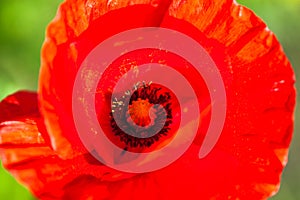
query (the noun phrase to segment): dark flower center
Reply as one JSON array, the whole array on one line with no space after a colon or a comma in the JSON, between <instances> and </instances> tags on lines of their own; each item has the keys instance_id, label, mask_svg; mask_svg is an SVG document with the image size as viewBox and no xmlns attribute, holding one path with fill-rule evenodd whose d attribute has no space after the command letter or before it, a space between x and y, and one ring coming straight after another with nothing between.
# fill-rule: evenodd
<instances>
[{"instance_id":1,"label":"dark flower center","mask_svg":"<svg viewBox=\"0 0 300 200\"><path fill-rule=\"evenodd\" d=\"M171 131L175 112L178 110L178 103L177 99L171 91L161 85L155 84L144 84L135 84L133 91L127 90L120 98L116 98L113 103L110 121L114 136L116 136L118 141L117 143L122 146L125 150L138 151L144 150L153 146L154 144L163 142L166 139L172 137L174 131ZM127 98L129 98L129 105L123 105Z\"/></svg>"}]
</instances>

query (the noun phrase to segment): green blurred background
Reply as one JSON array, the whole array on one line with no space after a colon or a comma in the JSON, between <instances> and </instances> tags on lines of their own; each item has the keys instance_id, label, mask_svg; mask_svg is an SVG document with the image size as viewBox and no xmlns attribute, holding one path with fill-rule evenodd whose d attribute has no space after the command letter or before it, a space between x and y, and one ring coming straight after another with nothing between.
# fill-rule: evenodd
<instances>
[{"instance_id":1,"label":"green blurred background","mask_svg":"<svg viewBox=\"0 0 300 200\"><path fill-rule=\"evenodd\" d=\"M55 16L57 8L61 1L57 0L8 0L10 1L0 0L0 99L17 90L22 89L36 90L40 60L40 49L44 38L45 28L50 21ZM269 27L277 36L284 48L286 53L294 67L298 80L300 77L300 0L238 0L238 2L250 8L267 23ZM300 108L296 109L295 133L290 149L289 162L283 174L281 188L279 192L272 200L300 200L300 136L298 133L300 130ZM20 185L2 168L0 163L0 199L21 200L30 200L34 199L27 190ZM296 88L300 88L299 81Z\"/></svg>"}]
</instances>

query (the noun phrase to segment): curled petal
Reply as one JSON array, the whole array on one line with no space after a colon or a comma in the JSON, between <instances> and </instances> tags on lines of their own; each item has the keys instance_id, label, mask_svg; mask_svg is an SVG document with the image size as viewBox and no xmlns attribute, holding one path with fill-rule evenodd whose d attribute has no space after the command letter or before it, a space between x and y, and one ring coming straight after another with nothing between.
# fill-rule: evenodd
<instances>
[{"instance_id":1,"label":"curled petal","mask_svg":"<svg viewBox=\"0 0 300 200\"><path fill-rule=\"evenodd\" d=\"M84 154L68 159L64 159L59 158L56 152L52 150L50 144L46 142L39 128L43 126L38 109L36 93L22 91L9 96L0 103L0 157L5 168L11 172L13 176L27 187L40 199L61 199L66 196L71 196L74 189L72 182L78 184L76 180L81 176L94 177L94 179L105 181L114 181L131 177L132 175L128 174L124 175L119 172L107 168L89 154ZM82 193L82 199L86 199L86 197L102 197L106 192L106 185L93 188L93 191L100 192L98 196L93 196L89 189Z\"/></svg>"}]
</instances>

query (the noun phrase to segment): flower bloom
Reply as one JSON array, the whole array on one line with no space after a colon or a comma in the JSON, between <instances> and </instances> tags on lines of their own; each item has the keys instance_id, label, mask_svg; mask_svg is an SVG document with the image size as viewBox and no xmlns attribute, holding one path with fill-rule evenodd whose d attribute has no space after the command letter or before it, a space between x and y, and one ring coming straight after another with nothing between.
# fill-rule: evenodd
<instances>
[{"instance_id":1,"label":"flower bloom","mask_svg":"<svg viewBox=\"0 0 300 200\"><path fill-rule=\"evenodd\" d=\"M276 193L279 187L281 172L286 164L288 151L293 129L293 114L295 102L294 73L279 43L263 22L250 11L231 0L174 1L164 0L119 1L83 0L67 0L60 6L57 16L48 26L46 39L42 49L42 61L39 82L39 89L37 93L21 91L7 97L0 103L0 155L4 166L39 199L122 199L127 200L148 199L264 199ZM163 61L173 67L188 79L197 95L201 116L201 122L196 136L191 145L180 158L167 167L147 173L131 173L115 170L99 162L84 146L75 127L72 111L72 94L75 78L83 61L96 46L106 39L123 31L143 27L163 27L181 32L196 40L209 54L220 71L226 89L227 110L224 126L220 137L214 148L206 157L199 159L198 154L210 122L212 101L202 78L194 71L192 66L168 52L152 49L146 49L141 53L137 51L123 59L118 59L107 68L98 84L96 99L96 107L98 120L109 139L127 151L138 152L147 152L160 148L172 139L181 128L178 124L179 108L178 101L173 93L163 86L153 83L132 92L132 98L128 110L122 107L114 111L107 98L121 76L134 67L144 63ZM133 127L133 123L146 127L149 132L151 123L160 123L160 106L153 111L149 108L156 102L167 110L168 118L161 132L149 139L137 139L124 133L121 128L131 128L135 133L144 134ZM132 121L117 126L111 112L119 112L119 116ZM190 123L184 124L183 132L189 131ZM194 109L192 105L187 104L187 111ZM177 61L183 66L176 65Z\"/></svg>"}]
</instances>

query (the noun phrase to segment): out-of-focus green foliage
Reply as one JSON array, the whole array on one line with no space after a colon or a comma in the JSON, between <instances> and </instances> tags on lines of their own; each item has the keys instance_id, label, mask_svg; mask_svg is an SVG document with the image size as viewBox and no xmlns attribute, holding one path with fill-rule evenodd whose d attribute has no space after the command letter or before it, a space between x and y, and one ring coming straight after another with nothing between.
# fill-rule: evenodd
<instances>
[{"instance_id":1,"label":"out-of-focus green foliage","mask_svg":"<svg viewBox=\"0 0 300 200\"><path fill-rule=\"evenodd\" d=\"M7 1L0 1L0 99L17 90L22 89L27 89L36 90L37 86L38 74L40 62L40 48L43 41L46 26L55 15L60 0L28 0L24 1L18 0L11 0ZM252 9L267 23L269 27L278 37L294 67L297 77L300 78L300 0L238 0L238 2ZM299 154L300 150L300 137L298 133L300 130L300 124L297 123L300 119L300 110L298 108L296 114L296 124L294 136L290 151L289 162L284 172L282 180L282 186L279 192L272 200L300 200L300 158ZM0 199L21 200L29 200L34 198L21 186L5 171L0 166ZM298 88L300 88L299 82L297 84Z\"/></svg>"},{"instance_id":2,"label":"out-of-focus green foliage","mask_svg":"<svg viewBox=\"0 0 300 200\"><path fill-rule=\"evenodd\" d=\"M8 94L13 92L17 89L21 88L34 90L37 88L37 84L40 61L40 48L44 39L44 35L46 26L55 15L58 6L61 1L57 0L28 0L24 1L18 0L10 0L8 1L0 1L0 97L1 99Z\"/></svg>"}]
</instances>

